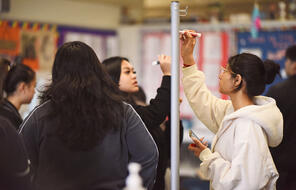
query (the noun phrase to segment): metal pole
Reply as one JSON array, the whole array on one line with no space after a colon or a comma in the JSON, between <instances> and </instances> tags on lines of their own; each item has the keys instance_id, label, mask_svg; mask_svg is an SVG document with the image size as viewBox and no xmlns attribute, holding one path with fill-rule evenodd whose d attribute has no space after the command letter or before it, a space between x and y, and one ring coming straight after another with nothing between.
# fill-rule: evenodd
<instances>
[{"instance_id":1,"label":"metal pole","mask_svg":"<svg viewBox=\"0 0 296 190\"><path fill-rule=\"evenodd\" d=\"M180 183L179 174L180 149L179 122L179 1L171 1L171 38L172 46L171 53L172 57L171 74L172 74L171 79L171 190L179 190Z\"/></svg>"}]
</instances>

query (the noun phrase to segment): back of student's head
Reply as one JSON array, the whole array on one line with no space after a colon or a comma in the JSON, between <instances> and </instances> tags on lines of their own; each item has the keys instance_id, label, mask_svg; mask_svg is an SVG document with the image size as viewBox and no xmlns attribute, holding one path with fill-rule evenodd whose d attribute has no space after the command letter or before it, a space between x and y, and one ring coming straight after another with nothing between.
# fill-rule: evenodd
<instances>
[{"instance_id":1,"label":"back of student's head","mask_svg":"<svg viewBox=\"0 0 296 190\"><path fill-rule=\"evenodd\" d=\"M292 62L296 62L296 45L291 45L293 46L289 46L286 50L286 51L285 55L286 59L290 59Z\"/></svg>"},{"instance_id":2,"label":"back of student's head","mask_svg":"<svg viewBox=\"0 0 296 190\"><path fill-rule=\"evenodd\" d=\"M114 84L98 59L92 48L82 42L75 41L66 43L59 48L56 54L52 71L52 83L45 92L41 96L43 102L50 100L53 105L53 112L51 113L58 121L58 126L57 133L61 140L71 149L86 150L92 148L102 140L108 131L118 129L121 123L122 113L123 109L121 99L117 94L117 88Z\"/></svg>"},{"instance_id":3,"label":"back of student's head","mask_svg":"<svg viewBox=\"0 0 296 190\"><path fill-rule=\"evenodd\" d=\"M18 85L22 82L23 82L28 85L35 79L35 72L29 67L23 64L19 63L10 67L10 69L5 79L4 86L4 91L6 92L7 96L11 96L17 89Z\"/></svg>"},{"instance_id":4,"label":"back of student's head","mask_svg":"<svg viewBox=\"0 0 296 190\"><path fill-rule=\"evenodd\" d=\"M5 79L7 75L9 69L10 61L4 58L0 58L0 102L3 98L3 87Z\"/></svg>"},{"instance_id":5,"label":"back of student's head","mask_svg":"<svg viewBox=\"0 0 296 190\"><path fill-rule=\"evenodd\" d=\"M230 57L228 61L230 69L234 72L233 76L235 76L235 74L240 74L245 82L246 86L246 91L247 95L251 98L255 96L260 95L264 92L266 83L267 84L271 84L275 78L276 74L279 74L280 68L280 66L274 62L270 60L267 60L263 62L259 57L253 54L247 53L243 53ZM239 89L241 88L241 84L238 88Z\"/></svg>"},{"instance_id":6,"label":"back of student's head","mask_svg":"<svg viewBox=\"0 0 296 190\"><path fill-rule=\"evenodd\" d=\"M102 63L105 67L107 71L111 77L114 82L118 85L119 83L121 71L121 67L122 61L130 61L127 58L118 56L114 56L116 57L111 57L104 60Z\"/></svg>"}]
</instances>

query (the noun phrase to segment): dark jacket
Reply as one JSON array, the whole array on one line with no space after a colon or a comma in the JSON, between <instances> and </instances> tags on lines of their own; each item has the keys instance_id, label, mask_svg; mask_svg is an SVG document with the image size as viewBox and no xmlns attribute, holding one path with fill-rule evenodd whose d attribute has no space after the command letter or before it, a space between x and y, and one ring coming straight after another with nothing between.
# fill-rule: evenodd
<instances>
[{"instance_id":1,"label":"dark jacket","mask_svg":"<svg viewBox=\"0 0 296 190\"><path fill-rule=\"evenodd\" d=\"M276 103L283 115L284 122L283 139L281 144L277 147L271 148L271 152L276 166L279 172L280 176L278 182L278 186L277 184L278 189L285 189L284 185L290 181L295 181L295 176L296 166L295 162L296 152L295 144L296 146L296 84L296 75L295 75L269 88L269 89L266 95L271 97L275 99ZM287 176L287 179L284 177Z\"/></svg>"},{"instance_id":2,"label":"dark jacket","mask_svg":"<svg viewBox=\"0 0 296 190\"><path fill-rule=\"evenodd\" d=\"M18 111L13 104L12 104L6 99L5 99L1 102L0 107L0 116L2 116L8 119L13 126L17 131L23 120L21 116Z\"/></svg>"},{"instance_id":3,"label":"dark jacket","mask_svg":"<svg viewBox=\"0 0 296 190\"><path fill-rule=\"evenodd\" d=\"M23 140L16 131L14 127L7 118L0 116L0 153L1 151L0 160L0 190L30 190L30 180L29 175L30 169L27 154L25 150Z\"/></svg>"},{"instance_id":4,"label":"dark jacket","mask_svg":"<svg viewBox=\"0 0 296 190\"><path fill-rule=\"evenodd\" d=\"M170 113L171 88L170 86L171 80L171 76L163 76L162 82L160 87L158 88L156 97L150 101L150 104L146 106L142 106L133 104L132 105L140 116L147 127L149 131L153 137L157 145L159 152L159 158L157 172L156 181L154 185L154 190L163 190L165 186L165 180L164 178L166 169L168 166L170 158L169 152L170 148L170 138L166 137L166 132L161 129L160 126L165 120ZM170 131L169 130L170 126L169 122L166 122L166 130ZM181 137L183 137L183 128L181 124L180 128L181 132Z\"/></svg>"},{"instance_id":5,"label":"dark jacket","mask_svg":"<svg viewBox=\"0 0 296 190\"><path fill-rule=\"evenodd\" d=\"M102 189L111 190L121 190L125 185L125 181L128 174L127 166L129 162L136 162L142 165L141 174L145 187L151 190L155 179L158 157L158 151L154 141L140 118L129 104L124 104L124 119L122 122L122 126L119 130L111 132L93 149L89 151L72 151L68 149L56 135L56 120L52 119L48 119L47 115L52 112L52 105L49 100L38 107L34 109L21 125L20 132L23 136L31 161L34 175L34 185L37 190L83 190L81 189L94 190Z\"/></svg>"}]
</instances>

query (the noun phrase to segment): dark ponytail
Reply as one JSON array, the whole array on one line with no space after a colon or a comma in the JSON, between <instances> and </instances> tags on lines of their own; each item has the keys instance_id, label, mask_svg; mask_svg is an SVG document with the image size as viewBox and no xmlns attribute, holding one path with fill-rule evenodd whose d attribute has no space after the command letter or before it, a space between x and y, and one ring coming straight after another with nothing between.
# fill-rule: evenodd
<instances>
[{"instance_id":1,"label":"dark ponytail","mask_svg":"<svg viewBox=\"0 0 296 190\"><path fill-rule=\"evenodd\" d=\"M264 62L257 56L253 54L247 53L243 53L230 57L228 62L230 70L234 72L234 77L233 75L234 78L236 74L240 74L246 84L246 92L249 97L252 98L255 96L260 95L264 92L265 89L265 85L268 84L272 83L275 78L276 74L279 74L280 66L272 61L268 60L264 61Z\"/></svg>"},{"instance_id":2,"label":"dark ponytail","mask_svg":"<svg viewBox=\"0 0 296 190\"><path fill-rule=\"evenodd\" d=\"M271 60L266 60L262 63L264 64L265 72L265 82L266 84L270 84L274 81L276 74L279 74L280 76L280 65Z\"/></svg>"},{"instance_id":3,"label":"dark ponytail","mask_svg":"<svg viewBox=\"0 0 296 190\"><path fill-rule=\"evenodd\" d=\"M11 67L5 79L4 86L4 90L8 96L14 93L16 89L18 84L21 82L28 84L34 80L35 78L35 72L29 67L23 64L19 63L20 64L16 64Z\"/></svg>"}]
</instances>

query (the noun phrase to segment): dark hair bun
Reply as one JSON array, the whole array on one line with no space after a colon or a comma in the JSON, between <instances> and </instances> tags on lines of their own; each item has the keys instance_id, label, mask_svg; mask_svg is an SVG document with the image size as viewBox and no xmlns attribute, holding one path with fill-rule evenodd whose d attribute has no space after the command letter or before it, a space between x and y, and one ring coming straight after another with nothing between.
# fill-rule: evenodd
<instances>
[{"instance_id":1,"label":"dark hair bun","mask_svg":"<svg viewBox=\"0 0 296 190\"><path fill-rule=\"evenodd\" d=\"M266 84L270 84L274 81L276 74L279 74L280 72L280 65L271 60L266 60L262 63L264 63L265 71L265 82Z\"/></svg>"}]
</instances>

